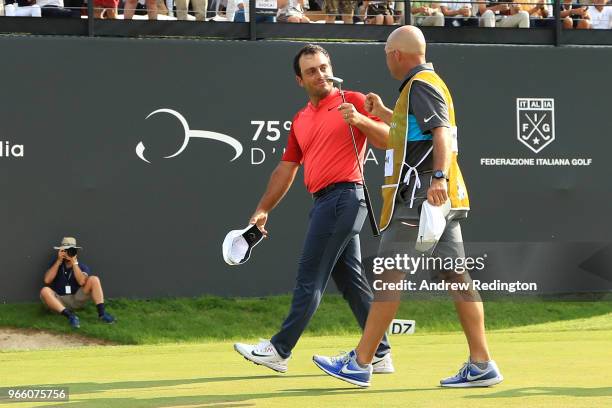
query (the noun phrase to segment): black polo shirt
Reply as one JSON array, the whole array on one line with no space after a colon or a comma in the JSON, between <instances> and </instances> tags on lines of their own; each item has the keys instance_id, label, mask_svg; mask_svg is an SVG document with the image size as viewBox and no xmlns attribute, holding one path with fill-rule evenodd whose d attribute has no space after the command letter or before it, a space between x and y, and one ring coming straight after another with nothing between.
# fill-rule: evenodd
<instances>
[{"instance_id":1,"label":"black polo shirt","mask_svg":"<svg viewBox=\"0 0 612 408\"><path fill-rule=\"evenodd\" d=\"M74 272L72 268L68 269L63 262L59 267L56 276L49 286L59 295L62 296L66 295L66 286L70 285L71 289L71 294L75 294L80 287L74 275ZM85 264L79 261L78 265L83 273L90 275L90 268ZM51 267L55 262L54 260L49 267Z\"/></svg>"}]
</instances>

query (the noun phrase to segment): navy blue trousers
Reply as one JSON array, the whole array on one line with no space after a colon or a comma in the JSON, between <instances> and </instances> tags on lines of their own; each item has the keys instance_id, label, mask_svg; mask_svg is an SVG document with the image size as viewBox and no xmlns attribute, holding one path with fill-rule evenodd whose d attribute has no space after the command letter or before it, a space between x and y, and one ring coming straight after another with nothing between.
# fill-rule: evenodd
<instances>
[{"instance_id":1,"label":"navy blue trousers","mask_svg":"<svg viewBox=\"0 0 612 408\"><path fill-rule=\"evenodd\" d=\"M301 257L290 311L278 333L272 337L271 342L283 359L289 357L296 344L318 307L331 275L338 289L348 303L359 325L364 328L373 297L372 291L362 269L359 234L367 214L363 188L346 185L332 190L316 199L309 216L309 224ZM377 349L376 355L381 356L389 352L390 348L386 335Z\"/></svg>"}]
</instances>

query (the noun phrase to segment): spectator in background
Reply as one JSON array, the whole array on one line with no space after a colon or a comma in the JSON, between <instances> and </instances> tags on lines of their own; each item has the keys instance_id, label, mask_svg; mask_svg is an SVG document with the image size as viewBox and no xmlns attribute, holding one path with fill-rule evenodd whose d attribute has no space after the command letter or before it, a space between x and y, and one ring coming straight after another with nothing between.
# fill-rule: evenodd
<instances>
[{"instance_id":1,"label":"spectator in background","mask_svg":"<svg viewBox=\"0 0 612 408\"><path fill-rule=\"evenodd\" d=\"M7 3L6 12L6 16L56 17L80 17L80 10L77 8L74 9L66 8L63 0L18 0L13 3ZM2 0L0 0L0 4L4 4Z\"/></svg>"},{"instance_id":2,"label":"spectator in background","mask_svg":"<svg viewBox=\"0 0 612 408\"><path fill-rule=\"evenodd\" d=\"M401 25L405 25L405 2L402 0L397 0L399 1L394 1L393 11L394 9L394 15L397 19L396 21Z\"/></svg>"},{"instance_id":3,"label":"spectator in background","mask_svg":"<svg viewBox=\"0 0 612 408\"><path fill-rule=\"evenodd\" d=\"M41 13L42 17L65 17L69 18L75 16L81 16L78 13L74 14L70 9L64 8L64 4L63 0L34 0L35 4L41 8Z\"/></svg>"},{"instance_id":4,"label":"spectator in background","mask_svg":"<svg viewBox=\"0 0 612 408\"><path fill-rule=\"evenodd\" d=\"M236 6L236 10L234 14L233 22L245 22L249 21L249 0L237 0ZM265 22L266 23L271 23L275 22L275 17L271 15L267 15L263 14L262 15L256 14L256 22L259 23Z\"/></svg>"},{"instance_id":5,"label":"spectator in background","mask_svg":"<svg viewBox=\"0 0 612 408\"><path fill-rule=\"evenodd\" d=\"M125 0L124 11L124 20L131 20L135 12L138 0ZM157 20L157 0L146 0L147 15L149 20Z\"/></svg>"},{"instance_id":6,"label":"spectator in background","mask_svg":"<svg viewBox=\"0 0 612 408\"><path fill-rule=\"evenodd\" d=\"M591 27L590 18L587 7L576 4L572 4L572 0L564 0L560 5L560 16L564 29L590 29Z\"/></svg>"},{"instance_id":7,"label":"spectator in background","mask_svg":"<svg viewBox=\"0 0 612 408\"><path fill-rule=\"evenodd\" d=\"M94 18L103 19L101 18L112 19L116 19L118 14L118 6L119 0L94 0Z\"/></svg>"},{"instance_id":8,"label":"spectator in background","mask_svg":"<svg viewBox=\"0 0 612 408\"><path fill-rule=\"evenodd\" d=\"M590 17L593 30L594 29L612 29L612 6L605 6L607 0L594 0L592 5L588 8L588 13Z\"/></svg>"},{"instance_id":9,"label":"spectator in background","mask_svg":"<svg viewBox=\"0 0 612 408\"><path fill-rule=\"evenodd\" d=\"M166 1L162 0L156 0L156 4L158 16L160 15L173 16L173 14L172 10L170 10L168 6L172 7L172 2L168 2L169 3L168 5Z\"/></svg>"},{"instance_id":10,"label":"spectator in background","mask_svg":"<svg viewBox=\"0 0 612 408\"><path fill-rule=\"evenodd\" d=\"M6 1L5 10L5 16L14 17L41 17L42 15L41 7L37 5L35 0L21 0L17 1L13 0Z\"/></svg>"},{"instance_id":11,"label":"spectator in background","mask_svg":"<svg viewBox=\"0 0 612 408\"><path fill-rule=\"evenodd\" d=\"M465 0L449 0L445 3L440 3L440 10L445 17L446 25L456 26L473 25L469 23L471 22L470 18L472 15L472 7L470 3Z\"/></svg>"},{"instance_id":12,"label":"spectator in background","mask_svg":"<svg viewBox=\"0 0 612 408\"><path fill-rule=\"evenodd\" d=\"M354 2L350 0L325 0L323 9L326 15L326 23L335 23L337 16L341 16L342 20L345 24L353 24L353 18L355 6Z\"/></svg>"},{"instance_id":13,"label":"spectator in background","mask_svg":"<svg viewBox=\"0 0 612 408\"><path fill-rule=\"evenodd\" d=\"M366 24L384 25L394 25L394 14L393 10L391 6L392 3L388 1L364 1L364 7L365 11L364 16L364 20Z\"/></svg>"},{"instance_id":14,"label":"spectator in background","mask_svg":"<svg viewBox=\"0 0 612 408\"><path fill-rule=\"evenodd\" d=\"M510 2L502 2L498 0L489 0L488 3L484 3L478 4L479 25L483 27L507 27L530 28L530 21L528 12L521 9L521 5Z\"/></svg>"},{"instance_id":15,"label":"spectator in background","mask_svg":"<svg viewBox=\"0 0 612 408\"><path fill-rule=\"evenodd\" d=\"M175 0L177 20L186 20L188 19L187 15L190 1L197 21L205 21L206 14L208 6L208 0Z\"/></svg>"},{"instance_id":16,"label":"spectator in background","mask_svg":"<svg viewBox=\"0 0 612 408\"><path fill-rule=\"evenodd\" d=\"M444 15L439 8L439 3L432 3L420 1L411 2L412 24L418 26L444 26Z\"/></svg>"},{"instance_id":17,"label":"spectator in background","mask_svg":"<svg viewBox=\"0 0 612 408\"><path fill-rule=\"evenodd\" d=\"M545 4L550 0L521 0L522 4L522 9L528 13L530 17L530 26L535 27L553 26L555 24L554 20L549 18L553 16L552 4Z\"/></svg>"},{"instance_id":18,"label":"spectator in background","mask_svg":"<svg viewBox=\"0 0 612 408\"><path fill-rule=\"evenodd\" d=\"M57 258L51 265L44 275L44 281L45 285L40 292L40 298L49 309L63 315L68 319L71 326L76 329L80 327L80 320L73 311L84 307L89 300L93 300L96 305L100 322L111 324L115 322L115 318L105 311L104 297L100 279L90 274L89 266L79 262L77 254L79 249L75 238L64 237L59 247L53 247L58 251Z\"/></svg>"},{"instance_id":19,"label":"spectator in background","mask_svg":"<svg viewBox=\"0 0 612 408\"><path fill-rule=\"evenodd\" d=\"M80 18L80 12L78 9L72 10L65 7L63 0L36 0L36 2L41 8L42 13L42 17L61 17L68 18L73 17Z\"/></svg>"},{"instance_id":20,"label":"spectator in background","mask_svg":"<svg viewBox=\"0 0 612 408\"><path fill-rule=\"evenodd\" d=\"M297 23L309 23L310 19L304 15L304 0L278 0L277 4L278 8L276 22Z\"/></svg>"}]
</instances>

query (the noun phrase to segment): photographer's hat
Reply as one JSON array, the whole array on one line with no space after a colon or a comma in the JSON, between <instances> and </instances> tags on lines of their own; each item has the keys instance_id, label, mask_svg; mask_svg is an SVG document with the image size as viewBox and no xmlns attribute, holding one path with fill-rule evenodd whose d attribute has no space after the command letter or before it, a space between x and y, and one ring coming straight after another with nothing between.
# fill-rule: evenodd
<instances>
[{"instance_id":1,"label":"photographer's hat","mask_svg":"<svg viewBox=\"0 0 612 408\"><path fill-rule=\"evenodd\" d=\"M77 242L75 238L73 237L64 237L61 242L60 246L56 247L53 248L56 250L64 250L69 248L73 248L82 249L81 247L77 246Z\"/></svg>"},{"instance_id":2,"label":"photographer's hat","mask_svg":"<svg viewBox=\"0 0 612 408\"><path fill-rule=\"evenodd\" d=\"M231 230L226 236L223 242L222 249L223 257L226 263L230 265L237 265L245 263L249 259L252 248L258 244L263 238L263 234L256 225L251 225L241 230Z\"/></svg>"}]
</instances>

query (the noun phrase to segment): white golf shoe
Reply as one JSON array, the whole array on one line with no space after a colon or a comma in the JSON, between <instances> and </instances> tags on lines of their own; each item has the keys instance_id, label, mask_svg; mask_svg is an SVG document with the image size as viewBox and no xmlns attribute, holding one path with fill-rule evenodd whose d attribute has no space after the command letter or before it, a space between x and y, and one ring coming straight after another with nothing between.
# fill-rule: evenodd
<instances>
[{"instance_id":1,"label":"white golf shoe","mask_svg":"<svg viewBox=\"0 0 612 408\"><path fill-rule=\"evenodd\" d=\"M391 357L391 353L387 353L382 357L378 357L374 356L373 361L372 359L373 374L387 374L394 373L395 371Z\"/></svg>"},{"instance_id":2,"label":"white golf shoe","mask_svg":"<svg viewBox=\"0 0 612 408\"><path fill-rule=\"evenodd\" d=\"M270 342L269 340L263 340L255 345L240 343L234 343L234 349L246 359L258 365L262 365L280 373L284 373L288 370L287 363L290 358L284 359L278 354L275 348Z\"/></svg>"}]
</instances>

